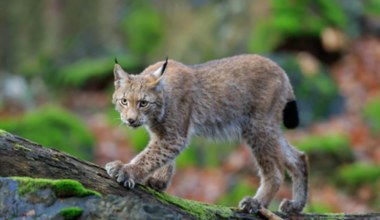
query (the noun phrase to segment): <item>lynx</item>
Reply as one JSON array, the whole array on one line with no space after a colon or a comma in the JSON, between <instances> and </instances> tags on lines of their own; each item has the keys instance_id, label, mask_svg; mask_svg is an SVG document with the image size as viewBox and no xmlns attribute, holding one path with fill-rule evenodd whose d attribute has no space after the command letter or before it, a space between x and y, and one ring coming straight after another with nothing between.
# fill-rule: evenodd
<instances>
[{"instance_id":1,"label":"lynx","mask_svg":"<svg viewBox=\"0 0 380 220\"><path fill-rule=\"evenodd\" d=\"M246 212L255 212L262 207L267 207L275 195L283 181L285 169L289 172L293 182L293 200L284 199L280 205L280 210L287 213L301 213L307 200L308 190L308 165L306 155L296 149L286 141L282 133L281 126L281 120L287 128L296 128L299 122L296 101L292 87L286 74L279 66L272 61L259 55L240 55L196 65L185 65L179 62L172 60L161 61L148 67L140 75L131 75L125 72L115 59L114 69L115 85L113 101L123 123L133 128L144 125L150 135L149 145L131 161L125 164L120 161L114 161L106 164L107 173L118 182L129 188L133 188L137 182L161 191L166 189L170 183L175 169L175 159L187 146L192 136L197 135L211 138L232 139L238 139L247 144L250 148L258 168L261 181L255 196L243 198L239 205L240 209Z\"/></svg>"}]
</instances>

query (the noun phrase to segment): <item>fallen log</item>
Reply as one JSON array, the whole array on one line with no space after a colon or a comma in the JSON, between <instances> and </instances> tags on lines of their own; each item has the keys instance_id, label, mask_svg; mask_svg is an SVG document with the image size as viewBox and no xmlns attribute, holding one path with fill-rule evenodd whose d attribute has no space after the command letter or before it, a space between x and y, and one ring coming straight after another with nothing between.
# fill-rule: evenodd
<instances>
[{"instance_id":1,"label":"fallen log","mask_svg":"<svg viewBox=\"0 0 380 220\"><path fill-rule=\"evenodd\" d=\"M248 214L242 212L235 208L213 205L187 200L157 192L152 189L139 185L132 190L128 190L109 177L103 168L95 164L88 162L79 159L54 149L44 147L38 144L25 139L0 130L0 177L27 177L49 179L57 180L66 179L76 180L86 188L100 193L103 197L92 198L91 202L84 203L92 206L81 205L82 208L92 207L85 211L86 218L90 218L97 211L101 212L98 216L107 214L109 211L104 211L103 208L106 203L114 212L124 213L122 216L112 213L113 217L134 218L140 215L141 218L153 218L155 215L159 220L161 216L156 216L164 213L166 217L170 216L174 219L249 219L254 220L261 219L265 219L272 215L264 210L266 214L262 215ZM284 219L380 219L380 213L360 214L311 214L289 215L283 213L275 212L275 214ZM0 193L5 186L9 186L14 183L7 178L0 178ZM2 200L6 196L0 195L0 215L0 219L10 213L1 213L14 209L1 207ZM123 207L115 208L118 204L123 204L124 207L134 207L124 212L120 211ZM35 211L28 211L24 216L28 213L36 214ZM99 208L92 208L98 204ZM18 179L14 178L17 183ZM61 202L66 198L62 198Z\"/></svg>"}]
</instances>

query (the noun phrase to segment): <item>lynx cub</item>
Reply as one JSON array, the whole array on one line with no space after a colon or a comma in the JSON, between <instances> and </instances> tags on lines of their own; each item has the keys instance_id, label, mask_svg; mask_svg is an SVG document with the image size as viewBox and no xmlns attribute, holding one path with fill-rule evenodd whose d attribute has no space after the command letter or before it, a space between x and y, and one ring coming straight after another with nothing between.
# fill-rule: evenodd
<instances>
[{"instance_id":1,"label":"lynx cub","mask_svg":"<svg viewBox=\"0 0 380 220\"><path fill-rule=\"evenodd\" d=\"M307 200L308 188L308 168L306 156L288 143L282 134L280 125L282 120L287 128L295 128L298 124L298 114L294 94L288 78L284 71L277 65L268 59L257 55L240 55L209 62L202 64L189 66L172 60L159 62L146 68L140 75L128 75L116 61L114 69L115 85L115 91L113 95L113 102L121 117L122 122L134 128L144 125L149 132L151 138L148 146L131 161L125 165L119 161L109 162L105 167L109 175L128 188L133 188L136 183L144 184L159 190L165 190L170 183L174 170L175 159L185 148L193 135L224 139L236 138L245 142L251 149L259 169L261 184L254 197L246 197L240 202L239 207L246 212L254 212L262 206L266 208L275 195L283 181L285 168L290 174L293 181L293 200L283 200L280 206L281 211L289 213L301 213Z\"/></svg>"}]
</instances>

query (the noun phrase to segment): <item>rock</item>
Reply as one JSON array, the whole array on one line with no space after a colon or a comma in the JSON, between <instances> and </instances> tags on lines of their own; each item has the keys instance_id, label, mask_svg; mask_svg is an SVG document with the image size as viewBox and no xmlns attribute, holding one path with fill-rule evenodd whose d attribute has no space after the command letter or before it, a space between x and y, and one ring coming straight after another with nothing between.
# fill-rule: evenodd
<instances>
[{"instance_id":1,"label":"rock","mask_svg":"<svg viewBox=\"0 0 380 220\"><path fill-rule=\"evenodd\" d=\"M29 182L21 182L15 178L10 177L8 178L0 178L0 195L2 195L0 199L0 219L21 218L25 217L29 218L46 219L65 219L63 214L71 210L83 210L77 218L86 219L170 219L174 220L179 219L192 219L166 207L155 204L145 203L143 198L135 197L124 197L113 195L109 195L102 197L95 194L89 195L83 197L79 196L59 197L57 196L53 185L39 188L38 186L27 192L22 192L22 188L27 184L35 185L33 183L41 180L29 178ZM67 210L64 212L61 210Z\"/></svg>"}]
</instances>

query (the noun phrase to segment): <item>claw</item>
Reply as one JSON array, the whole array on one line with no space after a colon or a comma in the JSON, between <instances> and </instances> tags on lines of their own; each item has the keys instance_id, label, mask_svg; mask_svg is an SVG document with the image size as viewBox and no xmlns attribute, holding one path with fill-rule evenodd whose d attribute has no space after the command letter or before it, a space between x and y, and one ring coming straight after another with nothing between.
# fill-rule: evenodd
<instances>
[{"instance_id":1,"label":"claw","mask_svg":"<svg viewBox=\"0 0 380 220\"><path fill-rule=\"evenodd\" d=\"M129 188L132 188L130 189L134 188L135 184L134 180L132 179L130 179L129 184Z\"/></svg>"},{"instance_id":2,"label":"claw","mask_svg":"<svg viewBox=\"0 0 380 220\"><path fill-rule=\"evenodd\" d=\"M119 174L116 180L118 183L122 183L123 181L123 180Z\"/></svg>"},{"instance_id":3,"label":"claw","mask_svg":"<svg viewBox=\"0 0 380 220\"><path fill-rule=\"evenodd\" d=\"M129 184L128 180L124 182L123 185L125 187L129 188Z\"/></svg>"},{"instance_id":4,"label":"claw","mask_svg":"<svg viewBox=\"0 0 380 220\"><path fill-rule=\"evenodd\" d=\"M126 180L123 185L125 185L123 186L130 189L134 188L135 183L134 182L131 178L130 180Z\"/></svg>"},{"instance_id":5,"label":"claw","mask_svg":"<svg viewBox=\"0 0 380 220\"><path fill-rule=\"evenodd\" d=\"M108 175L109 174L110 176L111 168L109 166L105 166L105 169Z\"/></svg>"},{"instance_id":6,"label":"claw","mask_svg":"<svg viewBox=\"0 0 380 220\"><path fill-rule=\"evenodd\" d=\"M239 205L241 210L245 212L252 213L258 213L261 207L261 205L257 200L252 198L246 197L241 201Z\"/></svg>"},{"instance_id":7,"label":"claw","mask_svg":"<svg viewBox=\"0 0 380 220\"><path fill-rule=\"evenodd\" d=\"M246 204L242 204L241 207L242 210L244 210L248 207L247 206Z\"/></svg>"}]
</instances>

